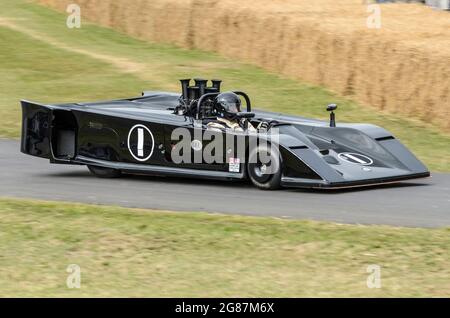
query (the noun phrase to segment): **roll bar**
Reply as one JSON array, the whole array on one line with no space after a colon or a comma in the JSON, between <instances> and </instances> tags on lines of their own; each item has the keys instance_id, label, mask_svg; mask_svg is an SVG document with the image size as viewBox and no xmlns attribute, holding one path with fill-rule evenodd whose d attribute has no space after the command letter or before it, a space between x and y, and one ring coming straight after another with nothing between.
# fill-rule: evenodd
<instances>
[{"instance_id":1,"label":"roll bar","mask_svg":"<svg viewBox=\"0 0 450 318\"><path fill-rule=\"evenodd\" d=\"M234 93L241 96L245 98L247 108L247 112L251 112L251 104L249 96L245 93L241 91L233 91L233 93Z\"/></svg>"}]
</instances>

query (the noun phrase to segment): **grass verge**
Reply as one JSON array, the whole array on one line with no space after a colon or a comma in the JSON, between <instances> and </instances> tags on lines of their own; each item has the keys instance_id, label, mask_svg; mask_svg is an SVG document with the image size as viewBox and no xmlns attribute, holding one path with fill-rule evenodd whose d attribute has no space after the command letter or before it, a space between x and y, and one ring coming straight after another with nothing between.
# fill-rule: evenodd
<instances>
[{"instance_id":1,"label":"grass verge","mask_svg":"<svg viewBox=\"0 0 450 318\"><path fill-rule=\"evenodd\" d=\"M84 21L81 29L67 29L66 16L46 8L21 0L14 1L0 0L1 11L0 16L0 69L0 137L19 137L20 109L18 103L22 98L46 102L64 102L119 98L139 95L141 90L164 90L179 91L178 79L197 76L222 78L225 82L225 89L237 88L249 92L256 108L326 119L325 104L332 102L340 104L337 119L342 122L365 122L379 125L391 131L409 147L433 170L450 172L450 136L440 132L437 128L428 124L360 106L350 100L339 97L325 89L286 79L258 68L223 58L213 54L195 50L186 50L170 46L139 41L114 31L89 24Z\"/></svg>"},{"instance_id":2,"label":"grass verge","mask_svg":"<svg viewBox=\"0 0 450 318\"><path fill-rule=\"evenodd\" d=\"M380 226L363 226L236 216L213 215L202 213L182 213L129 209L113 207L33 201L21 201L1 198L0 206L0 296L65 297L95 296L208 297L308 297L354 296L383 297L406 296L421 297L450 295L450 229L417 229ZM68 264L78 264L81 268L81 289L68 289L66 285ZM381 265L381 289L367 289L367 266L372 264Z\"/></svg>"}]
</instances>

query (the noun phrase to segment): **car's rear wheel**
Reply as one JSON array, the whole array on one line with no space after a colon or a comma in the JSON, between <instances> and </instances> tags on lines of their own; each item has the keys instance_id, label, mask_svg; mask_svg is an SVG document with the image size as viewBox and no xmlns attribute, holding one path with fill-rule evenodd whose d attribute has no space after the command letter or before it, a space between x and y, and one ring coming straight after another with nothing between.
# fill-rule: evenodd
<instances>
[{"instance_id":1,"label":"car's rear wheel","mask_svg":"<svg viewBox=\"0 0 450 318\"><path fill-rule=\"evenodd\" d=\"M121 176L121 171L116 169L101 167L88 165L88 167L89 171L97 177L102 178L117 178Z\"/></svg>"},{"instance_id":2,"label":"car's rear wheel","mask_svg":"<svg viewBox=\"0 0 450 318\"><path fill-rule=\"evenodd\" d=\"M254 185L259 188L265 190L273 190L281 188L281 162L280 155L277 149L268 145L256 147L250 152L247 167L247 172L248 176Z\"/></svg>"}]
</instances>

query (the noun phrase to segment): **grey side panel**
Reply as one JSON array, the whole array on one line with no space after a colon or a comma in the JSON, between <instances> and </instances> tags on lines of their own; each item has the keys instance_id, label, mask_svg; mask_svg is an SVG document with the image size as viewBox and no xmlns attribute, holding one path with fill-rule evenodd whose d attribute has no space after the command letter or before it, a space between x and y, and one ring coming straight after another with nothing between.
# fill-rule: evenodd
<instances>
[{"instance_id":1,"label":"grey side panel","mask_svg":"<svg viewBox=\"0 0 450 318\"><path fill-rule=\"evenodd\" d=\"M374 139L384 138L392 136L392 134L388 131L378 126L370 124L338 124L338 127L355 129L362 132L368 136Z\"/></svg>"},{"instance_id":2,"label":"grey side panel","mask_svg":"<svg viewBox=\"0 0 450 318\"><path fill-rule=\"evenodd\" d=\"M408 149L396 139L391 139L387 140L379 141L379 142L383 147L398 159L410 170L417 173L423 172L427 172L428 170Z\"/></svg>"}]
</instances>

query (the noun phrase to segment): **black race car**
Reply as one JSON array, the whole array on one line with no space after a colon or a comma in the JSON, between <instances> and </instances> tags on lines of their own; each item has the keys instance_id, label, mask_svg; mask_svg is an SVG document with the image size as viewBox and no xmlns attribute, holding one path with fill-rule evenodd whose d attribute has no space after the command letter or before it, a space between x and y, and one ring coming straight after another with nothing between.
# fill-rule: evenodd
<instances>
[{"instance_id":1,"label":"black race car","mask_svg":"<svg viewBox=\"0 0 450 318\"><path fill-rule=\"evenodd\" d=\"M330 122L261 111L252 111L250 99L243 91L232 92L246 102L246 110L239 108L226 125L217 106L217 99L221 94L221 80L214 80L209 88L206 80L196 79L193 86L189 80L182 80L182 94L163 92L143 92L141 97L103 102L44 105L22 100L23 119L21 151L26 154L49 159L51 163L86 165L92 173L100 177L117 177L124 173L137 174L168 175L228 180L249 179L258 187L264 189L272 189L283 187L332 188L363 186L431 176L429 171L404 145L385 129L369 124L337 124L334 115L335 105L329 105Z\"/></svg>"}]
</instances>

